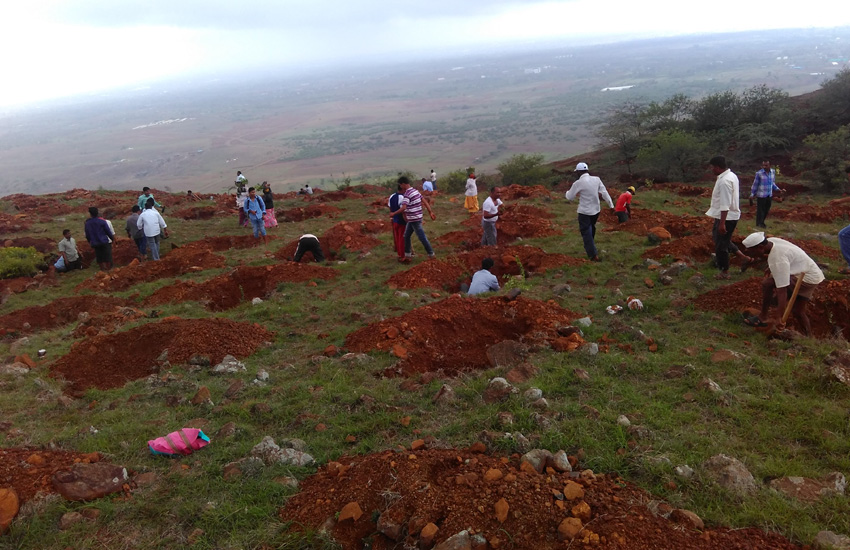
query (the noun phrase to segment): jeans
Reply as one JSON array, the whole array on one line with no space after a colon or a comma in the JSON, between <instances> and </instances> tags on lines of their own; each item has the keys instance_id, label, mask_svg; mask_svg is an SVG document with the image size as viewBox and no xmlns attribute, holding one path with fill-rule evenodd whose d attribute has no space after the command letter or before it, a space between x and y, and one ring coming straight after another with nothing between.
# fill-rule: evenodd
<instances>
[{"instance_id":1,"label":"jeans","mask_svg":"<svg viewBox=\"0 0 850 550\"><path fill-rule=\"evenodd\" d=\"M147 238L143 236L143 237L133 240L136 244L140 254L142 257L146 256L147 250Z\"/></svg>"},{"instance_id":2,"label":"jeans","mask_svg":"<svg viewBox=\"0 0 850 550\"><path fill-rule=\"evenodd\" d=\"M412 257L411 238L412 234L415 232L429 256L433 256L434 254L433 250L425 234L421 221L409 222L408 220L404 235L405 257Z\"/></svg>"},{"instance_id":3,"label":"jeans","mask_svg":"<svg viewBox=\"0 0 850 550\"><path fill-rule=\"evenodd\" d=\"M497 233L496 226L495 222L490 222L482 220L482 227L483 231L481 243L482 246L495 246L497 243Z\"/></svg>"},{"instance_id":4,"label":"jeans","mask_svg":"<svg viewBox=\"0 0 850 550\"><path fill-rule=\"evenodd\" d=\"M153 237L146 237L147 243L147 247L150 251L152 260L160 260L160 235L157 235Z\"/></svg>"},{"instance_id":5,"label":"jeans","mask_svg":"<svg viewBox=\"0 0 850 550\"><path fill-rule=\"evenodd\" d=\"M590 215L578 213L578 219L579 227L587 256L592 259L598 255L594 240L596 231L596 223L600 214Z\"/></svg>"},{"instance_id":6,"label":"jeans","mask_svg":"<svg viewBox=\"0 0 850 550\"><path fill-rule=\"evenodd\" d=\"M763 198L757 198L757 199L756 227L765 227L765 221L768 214L771 208L772 202L772 197L767 197Z\"/></svg>"},{"instance_id":7,"label":"jeans","mask_svg":"<svg viewBox=\"0 0 850 550\"><path fill-rule=\"evenodd\" d=\"M729 270L729 254L738 252L738 248L731 240L733 234L739 220L726 220L725 224L726 230L726 235L720 235L718 231L720 224L720 219L715 219L712 231L712 238L715 244L715 251L717 267L724 272Z\"/></svg>"},{"instance_id":8,"label":"jeans","mask_svg":"<svg viewBox=\"0 0 850 550\"><path fill-rule=\"evenodd\" d=\"M267 234L264 226L264 222L262 218L256 219L252 217L250 220L253 230L253 235L256 239L261 235L265 237Z\"/></svg>"},{"instance_id":9,"label":"jeans","mask_svg":"<svg viewBox=\"0 0 850 550\"><path fill-rule=\"evenodd\" d=\"M838 238L841 252L849 269L850 267L850 224L841 230L838 234Z\"/></svg>"}]
</instances>

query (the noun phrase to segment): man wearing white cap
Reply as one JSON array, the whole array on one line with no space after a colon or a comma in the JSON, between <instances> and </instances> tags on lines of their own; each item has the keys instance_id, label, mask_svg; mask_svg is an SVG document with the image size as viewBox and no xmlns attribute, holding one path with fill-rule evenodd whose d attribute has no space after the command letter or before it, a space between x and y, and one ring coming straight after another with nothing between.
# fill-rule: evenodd
<instances>
[{"instance_id":1,"label":"man wearing white cap","mask_svg":"<svg viewBox=\"0 0 850 550\"><path fill-rule=\"evenodd\" d=\"M764 232L757 232L748 236L742 243L751 255L767 258L769 273L762 281L762 307L759 315L749 317L744 321L751 326L767 326L763 319L767 318L771 300L776 296L779 316L783 313L790 295L798 277L802 277L802 282L792 311L807 336L811 336L811 324L806 311L807 305L812 298L815 289L825 278L820 268L801 248L785 240L776 237L766 238Z\"/></svg>"},{"instance_id":2,"label":"man wearing white cap","mask_svg":"<svg viewBox=\"0 0 850 550\"><path fill-rule=\"evenodd\" d=\"M706 215L715 219L711 236L715 244L715 254L717 266L720 271L715 278L720 279L729 279L729 253L736 253L745 263L742 269L746 269L748 259L731 240L733 234L741 215L739 203L739 179L727 166L725 156L715 156L709 162L712 172L717 178L713 190L710 207Z\"/></svg>"},{"instance_id":3,"label":"man wearing white cap","mask_svg":"<svg viewBox=\"0 0 850 550\"><path fill-rule=\"evenodd\" d=\"M566 199L571 201L578 196L579 200L579 205L577 209L579 227L586 252L591 261L600 261L594 240L596 231L596 223L601 211L600 196L607 202L610 208L614 209L614 204L601 179L590 175L587 164L579 161L574 172L580 176L572 185L565 195Z\"/></svg>"}]
</instances>

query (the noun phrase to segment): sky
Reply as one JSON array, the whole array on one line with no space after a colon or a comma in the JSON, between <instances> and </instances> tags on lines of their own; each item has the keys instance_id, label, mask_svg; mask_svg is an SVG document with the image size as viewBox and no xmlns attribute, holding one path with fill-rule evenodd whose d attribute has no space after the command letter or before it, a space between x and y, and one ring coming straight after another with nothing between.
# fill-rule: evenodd
<instances>
[{"instance_id":1,"label":"sky","mask_svg":"<svg viewBox=\"0 0 850 550\"><path fill-rule=\"evenodd\" d=\"M24 105L55 98L144 85L176 77L190 77L269 68L298 70L302 67L377 63L427 55L442 56L539 41L562 40L568 45L644 37L781 28L833 27L850 25L850 11L835 0L778 0L768 4L754 0L720 0L684 6L680 0L574 0L542 2L531 0L205 0L18 0L1 3L0 16L6 23L0 37L0 74L4 74L4 85L0 87L0 107Z\"/></svg>"}]
</instances>

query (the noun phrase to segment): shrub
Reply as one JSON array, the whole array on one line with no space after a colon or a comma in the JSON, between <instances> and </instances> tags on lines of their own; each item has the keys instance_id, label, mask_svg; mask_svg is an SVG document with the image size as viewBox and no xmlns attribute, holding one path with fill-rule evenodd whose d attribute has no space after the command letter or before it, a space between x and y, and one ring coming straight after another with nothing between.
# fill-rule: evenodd
<instances>
[{"instance_id":1,"label":"shrub","mask_svg":"<svg viewBox=\"0 0 850 550\"><path fill-rule=\"evenodd\" d=\"M497 167L502 177L502 185L512 185L514 184L527 186L541 184L546 184L548 179L551 175L551 170L543 165L544 156L540 154L524 155L526 154L519 154L513 156Z\"/></svg>"},{"instance_id":2,"label":"shrub","mask_svg":"<svg viewBox=\"0 0 850 550\"><path fill-rule=\"evenodd\" d=\"M28 276L33 276L39 272L40 268L46 268L43 255L39 253L32 247L25 248L19 247L8 247L6 248L0 248L0 279Z\"/></svg>"},{"instance_id":3,"label":"shrub","mask_svg":"<svg viewBox=\"0 0 850 550\"><path fill-rule=\"evenodd\" d=\"M831 132L808 136L804 141L805 150L797 155L793 162L795 167L802 172L811 172L814 176L827 190L840 189L847 177L844 169L850 156L850 123Z\"/></svg>"},{"instance_id":4,"label":"shrub","mask_svg":"<svg viewBox=\"0 0 850 550\"><path fill-rule=\"evenodd\" d=\"M648 145L642 148L638 154L638 162L642 170L656 177L668 180L695 181L704 170L708 153L708 144L704 139L691 133L678 130L673 130L660 133L652 139Z\"/></svg>"}]
</instances>

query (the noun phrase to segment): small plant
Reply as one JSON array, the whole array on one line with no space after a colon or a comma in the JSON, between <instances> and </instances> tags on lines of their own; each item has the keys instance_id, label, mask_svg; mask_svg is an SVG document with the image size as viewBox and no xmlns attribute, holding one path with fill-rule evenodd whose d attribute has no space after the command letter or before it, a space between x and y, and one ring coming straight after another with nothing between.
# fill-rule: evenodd
<instances>
[{"instance_id":1,"label":"small plant","mask_svg":"<svg viewBox=\"0 0 850 550\"><path fill-rule=\"evenodd\" d=\"M39 253L32 247L25 248L21 247L8 247L6 248L0 248L0 279L20 277L33 276L46 267L43 255Z\"/></svg>"},{"instance_id":2,"label":"small plant","mask_svg":"<svg viewBox=\"0 0 850 550\"><path fill-rule=\"evenodd\" d=\"M514 258L520 270L520 274L516 276L505 275L506 279L507 279L503 287L506 290L510 290L516 288L523 290L528 290L531 288L531 284L528 280L523 266L518 255Z\"/></svg>"}]
</instances>

